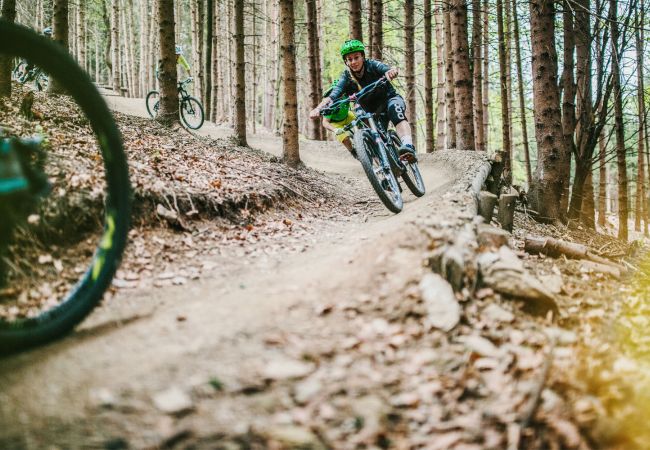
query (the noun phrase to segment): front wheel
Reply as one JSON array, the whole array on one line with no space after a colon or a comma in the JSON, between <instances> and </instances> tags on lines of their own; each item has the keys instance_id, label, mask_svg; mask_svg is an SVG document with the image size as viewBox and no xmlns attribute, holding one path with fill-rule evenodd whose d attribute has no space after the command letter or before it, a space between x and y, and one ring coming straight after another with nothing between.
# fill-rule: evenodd
<instances>
[{"instance_id":1,"label":"front wheel","mask_svg":"<svg viewBox=\"0 0 650 450\"><path fill-rule=\"evenodd\" d=\"M399 185L387 161L381 157L381 150L378 146L369 130L358 130L353 137L354 146L359 160L373 188L382 202L391 212L398 213L403 209L403 200L401 196Z\"/></svg>"},{"instance_id":2,"label":"front wheel","mask_svg":"<svg viewBox=\"0 0 650 450\"><path fill-rule=\"evenodd\" d=\"M409 162L402 160L400 161L404 167L404 171L402 173L402 177L409 190L417 197L422 197L426 191L424 183L417 162ZM391 129L389 136L395 149L399 149L401 146L401 140L395 131Z\"/></svg>"},{"instance_id":3,"label":"front wheel","mask_svg":"<svg viewBox=\"0 0 650 450\"><path fill-rule=\"evenodd\" d=\"M159 92L154 90L148 93L146 99L146 105L147 111L151 118L155 118L157 115L159 107Z\"/></svg>"},{"instance_id":4,"label":"front wheel","mask_svg":"<svg viewBox=\"0 0 650 450\"><path fill-rule=\"evenodd\" d=\"M188 128L195 130L200 128L204 122L204 112L201 104L195 97L186 97L182 99L180 106L180 114L183 121Z\"/></svg>"}]
</instances>

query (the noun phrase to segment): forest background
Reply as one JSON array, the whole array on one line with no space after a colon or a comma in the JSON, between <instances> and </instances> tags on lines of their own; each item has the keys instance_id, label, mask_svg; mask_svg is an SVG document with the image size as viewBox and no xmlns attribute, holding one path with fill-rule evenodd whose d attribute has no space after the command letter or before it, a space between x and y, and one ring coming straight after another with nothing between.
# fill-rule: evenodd
<instances>
[{"instance_id":1,"label":"forest background","mask_svg":"<svg viewBox=\"0 0 650 450\"><path fill-rule=\"evenodd\" d=\"M643 0L597 1L532 2L492 0L444 3L427 0L329 0L283 1L178 0L174 2L176 43L183 47L195 78L194 94L202 100L210 121L236 126L236 36L242 32L244 41L247 129L254 134L262 128L280 134L284 119L283 76L281 68L280 3L292 3L294 16L298 120L300 133L312 139L327 138L321 128L308 120L307 113L320 99L319 94L345 69L338 52L341 43L352 36L361 37L368 47L368 54L400 68L402 74L394 83L407 100L420 152L456 146L448 99L455 88L448 78L454 51L449 30L449 10L465 9L472 81L481 86L485 149L491 154L503 152L512 164L512 183L530 190L538 163L538 140L535 129L532 21L532 3L553 5L555 22L552 31L557 51L557 81L561 97L563 133L573 156L558 219L580 219L589 226L605 225L608 218L613 225L629 215L618 204L633 206L634 227L639 231L647 229L647 204L648 164L646 107L648 92L644 69L647 20ZM156 2L152 0L89 0L68 2L69 50L100 85L109 86L124 96L144 97L148 91L157 87L155 73L159 52ZM40 30L52 24L55 0L17 0L17 21ZM595 116L589 130L599 129L596 151L579 158L588 161L588 168L578 177L576 163L587 126L580 120L588 115ZM581 29L585 29L591 51L586 77L580 62ZM569 197L584 196L580 213L567 215ZM621 99L621 136L616 135L616 102ZM243 30L237 30L236 10L243 7ZM586 114L580 97L588 96L591 110ZM580 85L580 70L590 86ZM614 32L618 34L615 45L609 45ZM620 79L620 95L612 82ZM584 186L584 192L575 193L575 185ZM616 211L619 217L607 217ZM615 47L619 56L613 59Z\"/></svg>"}]
</instances>

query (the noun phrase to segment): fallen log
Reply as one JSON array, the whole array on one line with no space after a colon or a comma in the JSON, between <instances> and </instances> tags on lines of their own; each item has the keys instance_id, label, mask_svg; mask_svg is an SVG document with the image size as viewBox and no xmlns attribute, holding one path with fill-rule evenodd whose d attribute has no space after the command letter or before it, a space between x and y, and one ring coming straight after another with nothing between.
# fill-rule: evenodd
<instances>
[{"instance_id":1,"label":"fallen log","mask_svg":"<svg viewBox=\"0 0 650 450\"><path fill-rule=\"evenodd\" d=\"M497 196L488 191L481 191L479 195L479 215L482 216L485 221L488 225L491 222L493 214L497 201Z\"/></svg>"},{"instance_id":2,"label":"fallen log","mask_svg":"<svg viewBox=\"0 0 650 450\"><path fill-rule=\"evenodd\" d=\"M556 258L562 255L572 259L579 259L588 260L613 267L619 270L622 275L627 271L625 267L596 254L584 245L560 240L549 237L527 236L525 240L524 250L530 254L543 254L551 257Z\"/></svg>"}]
</instances>

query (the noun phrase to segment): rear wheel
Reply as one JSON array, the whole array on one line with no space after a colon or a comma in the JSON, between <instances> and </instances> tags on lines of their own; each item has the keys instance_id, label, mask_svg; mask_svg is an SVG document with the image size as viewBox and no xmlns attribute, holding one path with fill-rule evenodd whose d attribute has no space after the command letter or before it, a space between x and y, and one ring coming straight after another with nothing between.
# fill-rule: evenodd
<instances>
[{"instance_id":1,"label":"rear wheel","mask_svg":"<svg viewBox=\"0 0 650 450\"><path fill-rule=\"evenodd\" d=\"M424 195L426 191L423 179L419 170L418 164L416 161L410 163L401 159L401 163L405 168L402 174L402 178L409 189L415 196L420 197ZM401 146L401 141L395 130L389 131L389 136L395 149L399 149Z\"/></svg>"},{"instance_id":2,"label":"rear wheel","mask_svg":"<svg viewBox=\"0 0 650 450\"><path fill-rule=\"evenodd\" d=\"M391 212L398 213L403 209L403 201L401 196L399 184L394 175L387 162L382 161L381 152L373 138L369 130L358 130L353 137L354 146L359 160L373 188L382 202Z\"/></svg>"},{"instance_id":3,"label":"rear wheel","mask_svg":"<svg viewBox=\"0 0 650 450\"><path fill-rule=\"evenodd\" d=\"M202 126L204 122L204 112L201 104L195 97L186 97L182 99L180 106L180 114L183 121L188 128L196 130Z\"/></svg>"},{"instance_id":4,"label":"rear wheel","mask_svg":"<svg viewBox=\"0 0 650 450\"><path fill-rule=\"evenodd\" d=\"M146 99L146 103L147 111L151 118L155 118L157 115L159 107L159 92L154 90L148 93Z\"/></svg>"},{"instance_id":5,"label":"rear wheel","mask_svg":"<svg viewBox=\"0 0 650 450\"><path fill-rule=\"evenodd\" d=\"M5 183L5 191L0 190L0 253L0 259L5 263L4 282L0 287L0 355L52 340L69 331L87 316L101 300L114 275L126 244L130 214L130 189L127 164L119 132L105 102L88 76L62 47L25 27L0 21L0 54L27 59L44 73L54 78L76 104L87 119L87 124L75 130L95 141L87 148L79 148L75 145L65 145L58 134L53 138L37 123L17 130L0 128L6 137L0 143L5 155L19 155L20 166L10 166L0 159L0 183ZM17 180L28 181L29 190L10 190L11 175ZM13 112L0 106L0 125ZM65 139L74 139L74 135L68 130ZM78 158L81 151L89 153L85 158ZM28 140L33 135L39 136L36 140Z\"/></svg>"}]
</instances>

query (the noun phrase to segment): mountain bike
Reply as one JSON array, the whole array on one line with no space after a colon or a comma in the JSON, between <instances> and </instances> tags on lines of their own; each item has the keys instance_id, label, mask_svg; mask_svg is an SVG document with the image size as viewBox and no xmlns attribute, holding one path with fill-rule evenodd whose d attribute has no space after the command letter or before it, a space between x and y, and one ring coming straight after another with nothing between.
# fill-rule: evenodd
<instances>
[{"instance_id":1,"label":"mountain bike","mask_svg":"<svg viewBox=\"0 0 650 450\"><path fill-rule=\"evenodd\" d=\"M29 65L24 68L24 74L19 77L17 81L22 84L26 84L32 81L34 86L38 91L42 91L46 90L49 84L49 77L41 68L37 67L29 67Z\"/></svg>"},{"instance_id":2,"label":"mountain bike","mask_svg":"<svg viewBox=\"0 0 650 450\"><path fill-rule=\"evenodd\" d=\"M399 213L403 207L402 190L397 178L401 177L411 192L418 197L425 195L425 186L417 162L398 157L401 142L395 130L386 128L388 121L385 111L378 114L367 112L359 103L362 98L371 93L377 88L388 82L387 78L383 77L353 95L341 99L321 110L321 115L332 114L337 107L346 102L353 102L355 118L351 123L345 126L344 130L352 132L353 144L357 158L360 162L373 188L382 202L391 212Z\"/></svg>"},{"instance_id":3,"label":"mountain bike","mask_svg":"<svg viewBox=\"0 0 650 450\"><path fill-rule=\"evenodd\" d=\"M194 80L191 77L178 83L179 103L179 110L180 116L187 127L194 130L198 129L204 124L204 111L200 101L189 95L185 87ZM157 116L159 108L159 92L155 90L148 92L146 99L146 106L149 114L153 119Z\"/></svg>"},{"instance_id":4,"label":"mountain bike","mask_svg":"<svg viewBox=\"0 0 650 450\"><path fill-rule=\"evenodd\" d=\"M88 76L61 46L25 27L0 20L0 54L24 59L56 80L69 96L60 100L62 104L73 100L84 118L73 128L89 138L88 148L62 142L59 134L49 134L41 124L26 122L20 128L0 127L0 354L9 353L52 340L70 331L98 305L112 280L127 242L131 195L127 163L118 129L105 102ZM0 117L8 117L13 113L10 106L22 92L19 84L12 87L17 91L12 100L0 104ZM85 179L92 168L92 181L85 184L80 181ZM35 104L45 99L36 97ZM94 205L97 210L89 210L89 205Z\"/></svg>"}]
</instances>

